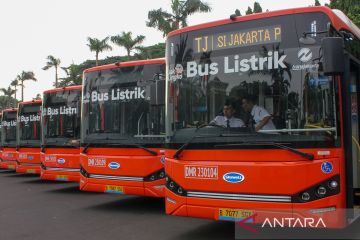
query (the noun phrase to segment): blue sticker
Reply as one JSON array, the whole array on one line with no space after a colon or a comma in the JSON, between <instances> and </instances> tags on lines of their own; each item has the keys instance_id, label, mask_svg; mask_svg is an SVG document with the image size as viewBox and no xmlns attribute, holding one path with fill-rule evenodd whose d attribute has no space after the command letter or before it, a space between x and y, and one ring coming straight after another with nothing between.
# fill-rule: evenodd
<instances>
[{"instance_id":1,"label":"blue sticker","mask_svg":"<svg viewBox=\"0 0 360 240\"><path fill-rule=\"evenodd\" d=\"M333 167L332 163L328 162L324 162L323 164L322 162L321 169L324 173L331 173L333 171Z\"/></svg>"},{"instance_id":2,"label":"blue sticker","mask_svg":"<svg viewBox=\"0 0 360 240\"><path fill-rule=\"evenodd\" d=\"M35 158L32 156L28 156L28 160L33 160Z\"/></svg>"},{"instance_id":3,"label":"blue sticker","mask_svg":"<svg viewBox=\"0 0 360 240\"><path fill-rule=\"evenodd\" d=\"M108 164L108 167L111 169L116 169L120 168L120 164L116 162L112 162Z\"/></svg>"},{"instance_id":4,"label":"blue sticker","mask_svg":"<svg viewBox=\"0 0 360 240\"><path fill-rule=\"evenodd\" d=\"M223 180L230 183L238 183L242 182L245 178L243 174L235 172L230 172L223 175Z\"/></svg>"},{"instance_id":5,"label":"blue sticker","mask_svg":"<svg viewBox=\"0 0 360 240\"><path fill-rule=\"evenodd\" d=\"M163 156L160 158L160 161L163 165L165 162L165 156Z\"/></svg>"},{"instance_id":6,"label":"blue sticker","mask_svg":"<svg viewBox=\"0 0 360 240\"><path fill-rule=\"evenodd\" d=\"M61 158L57 159L57 162L60 164L64 164L65 163L65 159L64 158Z\"/></svg>"}]
</instances>

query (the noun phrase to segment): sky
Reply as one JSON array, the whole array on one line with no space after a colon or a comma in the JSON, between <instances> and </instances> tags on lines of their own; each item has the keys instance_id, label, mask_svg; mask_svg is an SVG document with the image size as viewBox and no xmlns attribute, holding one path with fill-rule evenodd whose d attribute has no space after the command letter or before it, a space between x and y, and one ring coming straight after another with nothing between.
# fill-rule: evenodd
<instances>
[{"instance_id":1,"label":"sky","mask_svg":"<svg viewBox=\"0 0 360 240\"><path fill-rule=\"evenodd\" d=\"M10 1L0 1L0 63L1 69L0 88L7 88L12 80L23 71L33 71L38 81L36 82L29 81L25 82L24 100L29 100L45 90L53 88L53 83L55 79L55 70L52 68L46 71L42 70L46 63L47 55L52 55L61 60L61 67L68 67L71 63L79 64L89 59L95 59L95 53L90 51L86 41L88 37L103 39L108 36L118 35L123 31L131 31L133 36L140 35L147 36L142 46L147 46L166 41L160 31L146 26L148 11L160 8L170 11L170 0L69 0L12 0ZM248 6L253 7L254 0L202 0L212 7L211 13L197 13L189 17L188 24L193 25L227 18L238 8L243 16ZM313 5L315 0L292 0L288 1L258 0L264 11L268 9L269 11L283 9L308 6ZM113 45L113 50L100 53L100 59L110 56L126 55L125 49ZM66 77L65 71L59 69L59 77ZM328 0L320 0L320 4L328 3ZM17 98L20 99L21 94L20 89L17 94Z\"/></svg>"}]
</instances>

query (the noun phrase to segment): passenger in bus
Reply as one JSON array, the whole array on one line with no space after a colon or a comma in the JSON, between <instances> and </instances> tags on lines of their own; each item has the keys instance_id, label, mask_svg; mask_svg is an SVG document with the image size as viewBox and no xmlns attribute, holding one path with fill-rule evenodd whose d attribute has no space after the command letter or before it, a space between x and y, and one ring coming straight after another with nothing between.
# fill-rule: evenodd
<instances>
[{"instance_id":1,"label":"passenger in bus","mask_svg":"<svg viewBox=\"0 0 360 240\"><path fill-rule=\"evenodd\" d=\"M245 112L249 112L252 117L255 125L255 131L264 130L272 130L276 129L274 124L271 119L272 118L270 114L268 113L266 109L257 105L255 100L253 96L245 96L242 100L242 106Z\"/></svg>"},{"instance_id":2,"label":"passenger in bus","mask_svg":"<svg viewBox=\"0 0 360 240\"><path fill-rule=\"evenodd\" d=\"M223 115L219 116L217 116L208 124L211 125L216 125L221 126L227 128L236 128L243 127L246 125L244 123L241 119L234 117L235 109L234 104L228 102L224 104L223 111Z\"/></svg>"}]
</instances>

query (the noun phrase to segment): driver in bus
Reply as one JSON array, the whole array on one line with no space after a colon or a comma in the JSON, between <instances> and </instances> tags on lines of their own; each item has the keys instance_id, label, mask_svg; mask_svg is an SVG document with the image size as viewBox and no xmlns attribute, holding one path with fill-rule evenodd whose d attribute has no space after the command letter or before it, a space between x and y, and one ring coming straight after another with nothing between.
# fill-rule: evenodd
<instances>
[{"instance_id":1,"label":"driver in bus","mask_svg":"<svg viewBox=\"0 0 360 240\"><path fill-rule=\"evenodd\" d=\"M234 117L235 109L234 104L228 102L224 104L223 111L223 115L221 116L217 116L208 124L211 125L217 125L226 128L235 128L244 127L245 125L243 121L241 119Z\"/></svg>"},{"instance_id":2,"label":"driver in bus","mask_svg":"<svg viewBox=\"0 0 360 240\"><path fill-rule=\"evenodd\" d=\"M245 112L246 112L250 113L252 117L255 124L255 131L264 130L274 130L276 129L271 119L272 117L267 111L265 108L261 107L256 104L253 96L245 96L242 100L242 106Z\"/></svg>"}]
</instances>

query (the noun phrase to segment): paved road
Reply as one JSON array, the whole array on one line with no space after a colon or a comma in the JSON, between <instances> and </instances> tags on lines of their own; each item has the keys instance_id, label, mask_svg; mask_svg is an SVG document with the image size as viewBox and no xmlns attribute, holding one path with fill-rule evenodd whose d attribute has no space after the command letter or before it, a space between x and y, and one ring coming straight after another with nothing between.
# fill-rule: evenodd
<instances>
[{"instance_id":1,"label":"paved road","mask_svg":"<svg viewBox=\"0 0 360 240\"><path fill-rule=\"evenodd\" d=\"M42 181L36 176L24 174L18 174L4 170L0 170L0 240L103 240L122 239L126 240L159 239L234 239L234 224L230 223L199 219L169 216L165 215L163 199L157 199L140 197L120 196L109 194L83 192L79 191L76 183L62 183L47 181Z\"/></svg>"}]
</instances>

